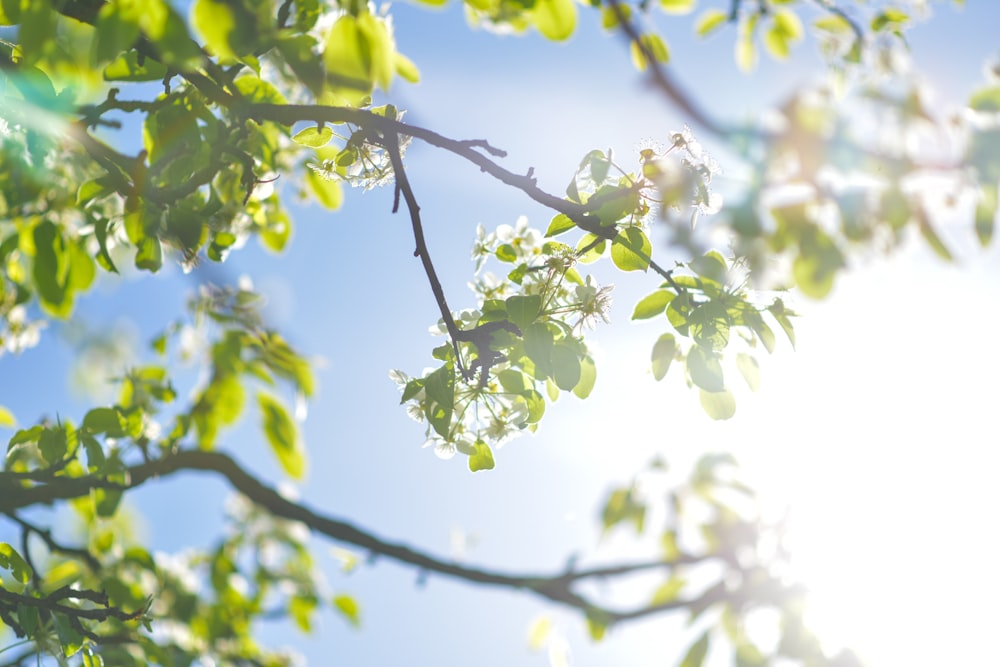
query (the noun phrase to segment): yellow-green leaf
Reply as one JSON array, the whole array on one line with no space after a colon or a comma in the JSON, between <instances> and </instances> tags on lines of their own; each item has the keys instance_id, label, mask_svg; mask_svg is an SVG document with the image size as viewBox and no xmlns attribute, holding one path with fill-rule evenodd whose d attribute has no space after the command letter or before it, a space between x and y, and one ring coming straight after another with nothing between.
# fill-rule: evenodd
<instances>
[{"instance_id":1,"label":"yellow-green leaf","mask_svg":"<svg viewBox=\"0 0 1000 667\"><path fill-rule=\"evenodd\" d=\"M695 25L695 31L698 36L704 37L717 29L727 21L728 17L727 13L720 9L714 8L706 11L700 16Z\"/></svg>"},{"instance_id":2,"label":"yellow-green leaf","mask_svg":"<svg viewBox=\"0 0 1000 667\"><path fill-rule=\"evenodd\" d=\"M316 199L325 207L329 209L336 209L340 207L343 197L342 189L338 181L327 179L314 170L310 169L305 172L305 178L308 185Z\"/></svg>"},{"instance_id":3,"label":"yellow-green leaf","mask_svg":"<svg viewBox=\"0 0 1000 667\"><path fill-rule=\"evenodd\" d=\"M4 406L0 406L0 427L11 428L16 427L16 420L12 412Z\"/></svg>"},{"instance_id":4,"label":"yellow-green leaf","mask_svg":"<svg viewBox=\"0 0 1000 667\"><path fill-rule=\"evenodd\" d=\"M272 449L286 473L296 479L302 479L306 466L304 449L298 435L298 429L282 404L272 397L264 393L258 393L258 402L262 415L262 426L266 437Z\"/></svg>"},{"instance_id":5,"label":"yellow-green leaf","mask_svg":"<svg viewBox=\"0 0 1000 667\"><path fill-rule=\"evenodd\" d=\"M623 271L644 271L648 268L652 251L651 243L645 234L639 229L635 227L628 227L616 236L612 245L611 254L614 264Z\"/></svg>"},{"instance_id":6,"label":"yellow-green leaf","mask_svg":"<svg viewBox=\"0 0 1000 667\"><path fill-rule=\"evenodd\" d=\"M640 71L645 71L649 64L649 55L656 63L665 63L669 61L669 50L663 39L658 34L645 34L640 37L639 41L633 40L630 45L630 52L634 66Z\"/></svg>"},{"instance_id":7,"label":"yellow-green leaf","mask_svg":"<svg viewBox=\"0 0 1000 667\"><path fill-rule=\"evenodd\" d=\"M755 357L745 352L737 353L736 362L737 366L751 390L755 391L759 388L760 382L759 368L758 363Z\"/></svg>"},{"instance_id":8,"label":"yellow-green leaf","mask_svg":"<svg viewBox=\"0 0 1000 667\"><path fill-rule=\"evenodd\" d=\"M495 463L492 451L488 444L481 440L473 443L473 451L469 458L469 468L473 473L482 470L490 470L495 467Z\"/></svg>"},{"instance_id":9,"label":"yellow-green leaf","mask_svg":"<svg viewBox=\"0 0 1000 667\"><path fill-rule=\"evenodd\" d=\"M357 601L351 596L345 594L341 594L334 597L333 602L334 608L354 627L359 627L361 622L360 619L360 607Z\"/></svg>"},{"instance_id":10,"label":"yellow-green leaf","mask_svg":"<svg viewBox=\"0 0 1000 667\"><path fill-rule=\"evenodd\" d=\"M718 392L710 392L699 389L701 405L708 416L715 420L726 420L734 416L736 409L735 399L729 391L725 390Z\"/></svg>"},{"instance_id":11,"label":"yellow-green leaf","mask_svg":"<svg viewBox=\"0 0 1000 667\"><path fill-rule=\"evenodd\" d=\"M573 0L538 0L531 12L531 20L540 33L547 38L556 41L561 41L566 39L574 32L577 19L577 10Z\"/></svg>"},{"instance_id":12,"label":"yellow-green leaf","mask_svg":"<svg viewBox=\"0 0 1000 667\"><path fill-rule=\"evenodd\" d=\"M673 14L687 14L694 10L696 4L696 0L660 0L661 9L666 13Z\"/></svg>"},{"instance_id":13,"label":"yellow-green leaf","mask_svg":"<svg viewBox=\"0 0 1000 667\"><path fill-rule=\"evenodd\" d=\"M667 372L676 352L676 341L673 334L668 333L661 335L653 347L651 357L653 377L658 381L661 380Z\"/></svg>"},{"instance_id":14,"label":"yellow-green leaf","mask_svg":"<svg viewBox=\"0 0 1000 667\"><path fill-rule=\"evenodd\" d=\"M202 37L209 50L222 60L233 60L237 57L230 46L230 35L236 30L236 21L231 8L228 4L219 0L196 0L191 8L191 23Z\"/></svg>"},{"instance_id":15,"label":"yellow-green leaf","mask_svg":"<svg viewBox=\"0 0 1000 667\"><path fill-rule=\"evenodd\" d=\"M321 128L317 127L311 127L304 129L292 136L292 140L299 144L315 148L319 148L326 145L332 138L334 133L331 128L325 126Z\"/></svg>"}]
</instances>

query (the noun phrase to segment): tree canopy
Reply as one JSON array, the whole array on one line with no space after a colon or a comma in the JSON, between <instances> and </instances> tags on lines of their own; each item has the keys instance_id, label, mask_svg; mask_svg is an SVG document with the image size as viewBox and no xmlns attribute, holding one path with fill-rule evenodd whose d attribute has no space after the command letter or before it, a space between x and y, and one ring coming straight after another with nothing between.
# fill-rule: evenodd
<instances>
[{"instance_id":1,"label":"tree canopy","mask_svg":"<svg viewBox=\"0 0 1000 667\"><path fill-rule=\"evenodd\" d=\"M935 3L762 0L756 2L511 0L466 0L467 22L488 31L568 41L586 20L617 36L652 95L687 121L628 153L595 147L557 176L509 166L517 158L487 138L469 139L415 120L404 91L421 80L421 65L397 48L397 9L357 2L214 0L0 0L0 338L5 352L27 355L52 328L78 337L77 381L92 387L115 386L79 414L16 415L0 405L0 426L11 430L0 480L0 572L0 665L34 665L41 657L81 665L290 665L296 657L262 638L261 627L283 621L308 634L326 610L357 626L365 600L328 586L317 544L333 543L346 572L379 559L401 564L417 576L517 591L576 613L594 641L629 623L684 615L690 626L671 659L692 667L724 653L735 665L860 665L863 659L848 648L824 644L806 622L807 591L790 574L784 519L766 511L729 452L710 451L664 485L670 452L651 447L649 468L609 490L598 512L603 533L656 539L656 556L596 563L571 555L559 569L480 566L384 536L332 507L316 507L292 490L316 465L303 436L306 407L318 392L317 360L279 327L254 284L254 262L238 265L249 239L278 256L311 236L301 221L304 201L337 214L365 189L389 192L385 228L365 232L370 220L344 222L327 261L355 261L379 272L419 270L434 340L419 330L367 330L373 346L425 345L429 367L392 369L399 408L420 424L412 438L448 461L449 475L502 476L500 445L549 423L569 401L587 401L603 374L591 333L609 323L613 280L637 286L627 316L654 328L647 355L654 380L688 385L707 422L733 418L739 392L761 386L760 359L796 342L796 299L824 300L856 259L891 253L916 241L947 262L970 241L987 248L994 234L1000 173L1000 67L994 62L961 109L938 109L906 61L909 31ZM667 29L682 24L701 38L730 40L740 70L818 47L828 75L822 84L795 89L771 114L749 120L731 117L675 80ZM213 543L167 555L146 543L130 512L130 498L158 481L202 473L220 480L235 494ZM540 228L522 217L489 229L464 209L446 220L421 208L423 183L449 174L421 174L407 153L420 150L449 155L451 168L468 172L550 216ZM128 355L107 331L73 327L100 286L137 280L142 310L160 322L147 351ZM446 234L472 244L471 297L455 292L432 242ZM198 285L179 311L166 308L146 274L169 273L175 266ZM273 466L263 474L235 446L236 435L266 443ZM529 644L550 647L553 665L564 659L545 617L531 626ZM390 295L372 295L361 281L326 288L356 292L373 310L398 308ZM376 317L368 312L342 312L344 322ZM639 598L617 595L639 581ZM337 391L351 391L356 381L342 377ZM237 280L232 263L251 274Z\"/></svg>"}]
</instances>

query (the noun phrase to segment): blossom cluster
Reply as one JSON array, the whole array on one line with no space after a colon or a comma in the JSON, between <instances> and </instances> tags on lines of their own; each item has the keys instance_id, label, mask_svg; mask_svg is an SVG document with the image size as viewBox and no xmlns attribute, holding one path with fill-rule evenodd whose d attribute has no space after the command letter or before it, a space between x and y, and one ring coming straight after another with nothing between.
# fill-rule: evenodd
<instances>
[{"instance_id":1,"label":"blossom cluster","mask_svg":"<svg viewBox=\"0 0 1000 667\"><path fill-rule=\"evenodd\" d=\"M427 424L425 446L432 447L440 458L450 458L458 453L474 456L478 446L500 446L526 430L534 430L544 408L544 392L554 401L561 387L537 368L550 363L526 343L530 326L552 345L572 350L577 364L593 364L579 335L584 327L592 327L599 321L608 322L612 286L599 286L591 276L581 277L575 268L576 252L564 244L547 240L522 217L513 225L502 225L489 233L479 224L471 255L476 265L476 276L469 286L477 298L477 307L452 314L457 329L468 332L487 322L496 321L488 316L501 304L530 303L538 309L518 324L518 333L495 339L497 358L488 368L479 368L479 374L461 374L461 369L477 368L475 361L484 354L471 343L460 341L456 349L447 344L438 349L449 355L453 348L460 352L451 375L453 404L444 408L452 417L445 436L429 417L438 407L428 386L442 369L427 368L417 380L400 370L390 371L390 377L402 390L407 413L416 421ZM489 260L514 266L504 277L483 269ZM432 334L447 335L448 328L442 320L430 329ZM508 322L518 319L508 311Z\"/></svg>"}]
</instances>

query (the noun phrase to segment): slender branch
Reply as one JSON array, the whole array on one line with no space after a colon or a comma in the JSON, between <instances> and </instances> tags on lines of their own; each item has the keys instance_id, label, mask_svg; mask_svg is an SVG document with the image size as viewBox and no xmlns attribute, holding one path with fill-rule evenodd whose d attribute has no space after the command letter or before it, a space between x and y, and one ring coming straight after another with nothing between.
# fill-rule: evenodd
<instances>
[{"instance_id":1,"label":"slender branch","mask_svg":"<svg viewBox=\"0 0 1000 667\"><path fill-rule=\"evenodd\" d=\"M38 535L49 549L50 551L67 555L84 561L89 568L95 572L99 571L101 566L100 562L90 552L85 549L65 546L57 542L52 538L51 531L37 526L23 519L14 513L10 513L6 515L12 520L20 525L27 535L28 532ZM25 548L25 558L29 557Z\"/></svg>"},{"instance_id":2,"label":"slender branch","mask_svg":"<svg viewBox=\"0 0 1000 667\"><path fill-rule=\"evenodd\" d=\"M320 514L304 505L290 501L249 473L227 454L185 448L176 453L128 468L129 487L134 488L151 479L167 476L182 471L203 471L218 473L235 489L275 516L303 523L313 531L336 541L350 544L418 569L421 573L433 573L478 584L529 591L548 600L580 610L600 613L611 622L642 617L652 614L726 599L736 601L743 598L739 591L726 591L722 597L681 599L659 606L640 605L632 608L618 610L606 609L573 590L574 583L586 579L619 576L661 568L666 569L727 558L727 554L683 555L673 560L651 561L551 574L514 574L450 562L402 544L385 540L346 521ZM0 512L9 513L19 508L85 496L103 478L89 476L60 478L56 483L23 489L14 494L6 494L0 501Z\"/></svg>"},{"instance_id":3,"label":"slender branch","mask_svg":"<svg viewBox=\"0 0 1000 667\"><path fill-rule=\"evenodd\" d=\"M622 30L632 43L640 50L646 63L654 85L660 91L695 123L705 130L721 138L727 139L736 135L747 135L747 131L728 127L720 123L699 105L682 88L680 84L673 79L661 65L644 41L635 25L622 7L620 0L606 0Z\"/></svg>"}]
</instances>

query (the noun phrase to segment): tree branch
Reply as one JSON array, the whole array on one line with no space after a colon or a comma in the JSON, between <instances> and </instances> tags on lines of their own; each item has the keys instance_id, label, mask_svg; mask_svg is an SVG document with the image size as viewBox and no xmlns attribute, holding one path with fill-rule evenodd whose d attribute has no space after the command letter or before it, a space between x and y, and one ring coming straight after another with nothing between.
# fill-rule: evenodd
<instances>
[{"instance_id":1,"label":"tree branch","mask_svg":"<svg viewBox=\"0 0 1000 667\"><path fill-rule=\"evenodd\" d=\"M402 544L385 540L346 521L318 513L304 505L290 501L246 471L232 457L220 452L185 449L165 457L129 467L126 472L129 488L134 488L152 479L184 471L200 471L218 473L235 489L274 516L303 523L311 530L339 542L350 544L415 568L424 573L433 573L471 583L528 591L551 601L588 613L597 613L609 622L638 618L661 612L724 601L739 602L747 597L738 590L710 591L693 598L676 600L660 605L643 605L622 609L607 609L573 590L575 583L587 579L623 576L660 568L667 570L679 566L727 559L727 553L714 553L702 555L684 554L674 560L648 561L553 574L514 574L450 562ZM0 512L9 514L20 508L84 496L105 481L100 476L62 477L52 483L19 490L12 494L5 494L0 501ZM0 487L3 482L4 473L0 473Z\"/></svg>"}]
</instances>

